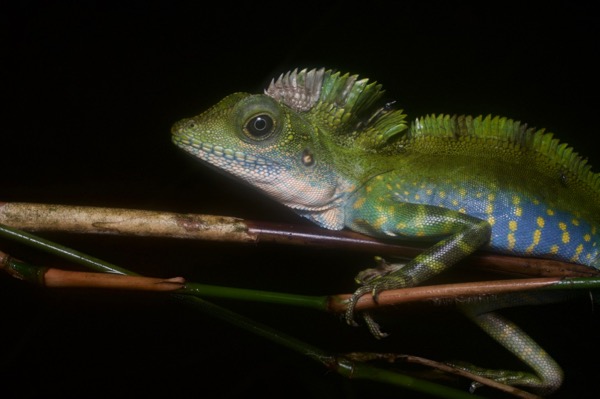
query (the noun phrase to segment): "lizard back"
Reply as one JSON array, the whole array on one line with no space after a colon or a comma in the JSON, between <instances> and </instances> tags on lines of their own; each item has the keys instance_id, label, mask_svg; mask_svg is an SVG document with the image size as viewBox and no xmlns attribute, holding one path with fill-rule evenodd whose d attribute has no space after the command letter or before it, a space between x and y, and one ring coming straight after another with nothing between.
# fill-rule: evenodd
<instances>
[{"instance_id":1,"label":"lizard back","mask_svg":"<svg viewBox=\"0 0 600 399\"><path fill-rule=\"evenodd\" d=\"M406 134L393 144L395 150L382 162L390 162L390 171L376 176L367 182L377 200L432 205L454 210L488 221L493 229L488 247L493 251L520 255L549 257L599 268L599 238L597 234L598 218L600 207L598 191L598 175L591 172L590 166L569 147L561 143L552 135L506 118L495 117L441 116L429 116L416 120ZM366 201L361 195L353 201L353 210ZM393 231L382 219L381 233ZM417 232L410 232L411 236L420 236Z\"/></svg>"}]
</instances>

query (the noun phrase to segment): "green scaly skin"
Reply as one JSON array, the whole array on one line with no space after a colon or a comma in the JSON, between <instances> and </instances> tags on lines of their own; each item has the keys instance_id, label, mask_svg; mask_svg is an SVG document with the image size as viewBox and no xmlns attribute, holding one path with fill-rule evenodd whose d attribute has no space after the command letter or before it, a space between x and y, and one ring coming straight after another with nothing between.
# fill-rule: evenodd
<instances>
[{"instance_id":1,"label":"green scaly skin","mask_svg":"<svg viewBox=\"0 0 600 399\"><path fill-rule=\"evenodd\" d=\"M202 114L179 122L172 129L175 144L200 159L259 189L324 228L333 229L347 228L377 237L430 240L433 245L405 265L391 265L386 271L368 270L360 275L361 286L350 300L346 317L349 323L354 324L354 306L361 295L416 285L441 272L480 248L500 253L557 259L600 268L598 225L600 212L600 178L572 149L546 133L507 118L433 115L417 119L409 125L403 112L378 103L383 93L379 84L347 74L319 69L288 72L272 82L263 94L236 93L229 96ZM563 380L560 367L525 333L491 311L516 303L517 297L512 295L509 300L498 300L493 303L463 305L465 313L489 334L532 368L536 374L468 368L473 371L509 384L528 386L544 393L557 389ZM377 338L384 336L374 321L365 314L366 323Z\"/></svg>"}]
</instances>

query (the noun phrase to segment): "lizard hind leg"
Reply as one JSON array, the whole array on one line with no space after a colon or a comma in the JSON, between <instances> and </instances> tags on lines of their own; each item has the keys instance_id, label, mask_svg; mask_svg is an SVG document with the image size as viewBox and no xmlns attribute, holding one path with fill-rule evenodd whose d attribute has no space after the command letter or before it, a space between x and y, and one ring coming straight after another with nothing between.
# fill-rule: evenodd
<instances>
[{"instance_id":1,"label":"lizard hind leg","mask_svg":"<svg viewBox=\"0 0 600 399\"><path fill-rule=\"evenodd\" d=\"M526 388L530 388L541 394L549 394L559 388L563 380L563 371L544 349L539 346L533 339L515 324L495 312L489 311L481 312L477 305L467 305L460 306L462 311L491 337L530 367L534 372L483 369L472 365L460 364L451 364L455 367L508 385L516 385ZM481 384L473 383L471 387L472 391Z\"/></svg>"}]
</instances>

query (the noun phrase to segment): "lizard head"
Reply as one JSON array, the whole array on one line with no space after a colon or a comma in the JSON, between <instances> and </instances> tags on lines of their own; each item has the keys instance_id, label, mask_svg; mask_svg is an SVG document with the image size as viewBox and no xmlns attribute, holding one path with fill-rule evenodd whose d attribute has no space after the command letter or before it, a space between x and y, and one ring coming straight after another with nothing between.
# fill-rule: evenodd
<instances>
[{"instance_id":1,"label":"lizard head","mask_svg":"<svg viewBox=\"0 0 600 399\"><path fill-rule=\"evenodd\" d=\"M236 93L227 97L205 112L197 116L177 122L172 129L174 143L189 153L227 173L236 177L263 191L276 200L292 208L302 215L312 219L325 227L338 229L343 227L343 219L337 205L345 186L343 181L328 162L327 149L320 144L314 127L297 113L267 95L259 94Z\"/></svg>"},{"instance_id":2,"label":"lizard head","mask_svg":"<svg viewBox=\"0 0 600 399\"><path fill-rule=\"evenodd\" d=\"M332 229L341 229L344 225L343 205L347 196L354 190L355 178L350 170L357 169L356 149L369 152L368 146L378 146L377 139L372 134L362 141L357 129L359 111L380 96L379 85L367 84L366 80L357 81L356 76L340 75L321 69L288 72L272 82L264 94L236 93L228 96L202 114L177 122L172 129L173 140L176 145L203 161L263 191L274 199L324 227Z\"/></svg>"}]
</instances>

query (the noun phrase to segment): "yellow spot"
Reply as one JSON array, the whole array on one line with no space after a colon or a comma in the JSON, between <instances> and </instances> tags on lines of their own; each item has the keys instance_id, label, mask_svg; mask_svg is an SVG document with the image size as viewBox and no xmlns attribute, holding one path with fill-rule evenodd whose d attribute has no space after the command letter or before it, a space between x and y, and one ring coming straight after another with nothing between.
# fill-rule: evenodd
<instances>
[{"instance_id":1,"label":"yellow spot","mask_svg":"<svg viewBox=\"0 0 600 399\"><path fill-rule=\"evenodd\" d=\"M415 194L414 199L416 200L420 200L420 198L419 194Z\"/></svg>"},{"instance_id":2,"label":"yellow spot","mask_svg":"<svg viewBox=\"0 0 600 399\"><path fill-rule=\"evenodd\" d=\"M553 254L557 254L559 250L559 249L558 245L553 245L550 249L550 253Z\"/></svg>"},{"instance_id":3,"label":"yellow spot","mask_svg":"<svg viewBox=\"0 0 600 399\"><path fill-rule=\"evenodd\" d=\"M376 214L379 215L384 215L384 208L380 205L375 205L374 208ZM383 198L378 198L379 201L383 200L381 199Z\"/></svg>"},{"instance_id":4,"label":"yellow spot","mask_svg":"<svg viewBox=\"0 0 600 399\"><path fill-rule=\"evenodd\" d=\"M561 238L563 243L566 244L570 242L570 236L568 232L566 231L562 233L562 238Z\"/></svg>"},{"instance_id":5,"label":"yellow spot","mask_svg":"<svg viewBox=\"0 0 600 399\"><path fill-rule=\"evenodd\" d=\"M362 208L362 207L365 203L366 202L366 198L364 197L359 197L361 198L357 199L353 205L354 210L355 209L359 209Z\"/></svg>"},{"instance_id":6,"label":"yellow spot","mask_svg":"<svg viewBox=\"0 0 600 399\"><path fill-rule=\"evenodd\" d=\"M427 195L432 195L433 191L431 189L427 189L426 192Z\"/></svg>"},{"instance_id":7,"label":"yellow spot","mask_svg":"<svg viewBox=\"0 0 600 399\"><path fill-rule=\"evenodd\" d=\"M513 205L518 205L520 202L520 197L515 195L515 196L512 197L512 201Z\"/></svg>"},{"instance_id":8,"label":"yellow spot","mask_svg":"<svg viewBox=\"0 0 600 399\"><path fill-rule=\"evenodd\" d=\"M454 206L458 206L459 202L459 201L455 199L453 200L452 201L452 205Z\"/></svg>"},{"instance_id":9,"label":"yellow spot","mask_svg":"<svg viewBox=\"0 0 600 399\"><path fill-rule=\"evenodd\" d=\"M578 219L573 219L572 222L573 225L578 226L579 226L580 223Z\"/></svg>"},{"instance_id":10,"label":"yellow spot","mask_svg":"<svg viewBox=\"0 0 600 399\"><path fill-rule=\"evenodd\" d=\"M392 189L393 191L393 188L391 184L387 183L386 186L387 189L391 191Z\"/></svg>"},{"instance_id":11,"label":"yellow spot","mask_svg":"<svg viewBox=\"0 0 600 399\"><path fill-rule=\"evenodd\" d=\"M457 211L464 214L466 214L466 212L465 208L461 208Z\"/></svg>"},{"instance_id":12,"label":"yellow spot","mask_svg":"<svg viewBox=\"0 0 600 399\"><path fill-rule=\"evenodd\" d=\"M477 192L475 196L477 197L475 198L481 198L483 195L483 193L479 192Z\"/></svg>"},{"instance_id":13,"label":"yellow spot","mask_svg":"<svg viewBox=\"0 0 600 399\"><path fill-rule=\"evenodd\" d=\"M583 238L585 239L583 240L587 242L591 241L591 235L589 234L585 234Z\"/></svg>"},{"instance_id":14,"label":"yellow spot","mask_svg":"<svg viewBox=\"0 0 600 399\"><path fill-rule=\"evenodd\" d=\"M509 229L512 231L516 231L517 229L517 222L513 220L509 221Z\"/></svg>"},{"instance_id":15,"label":"yellow spot","mask_svg":"<svg viewBox=\"0 0 600 399\"><path fill-rule=\"evenodd\" d=\"M462 188L459 191L459 195L463 197L464 197L468 194L467 193L466 189Z\"/></svg>"},{"instance_id":16,"label":"yellow spot","mask_svg":"<svg viewBox=\"0 0 600 399\"><path fill-rule=\"evenodd\" d=\"M522 216L522 208L520 207L516 207L514 212L515 214L515 216L520 217Z\"/></svg>"},{"instance_id":17,"label":"yellow spot","mask_svg":"<svg viewBox=\"0 0 600 399\"><path fill-rule=\"evenodd\" d=\"M383 179L383 175L377 175L376 178L378 180L382 180Z\"/></svg>"},{"instance_id":18,"label":"yellow spot","mask_svg":"<svg viewBox=\"0 0 600 399\"><path fill-rule=\"evenodd\" d=\"M368 193L372 191L373 190L372 186L368 185L365 187L366 192Z\"/></svg>"},{"instance_id":19,"label":"yellow spot","mask_svg":"<svg viewBox=\"0 0 600 399\"><path fill-rule=\"evenodd\" d=\"M537 230L537 228L534 232L533 236L533 240L532 244L525 250L529 253L531 253L535 247L539 244L541 237L541 230Z\"/></svg>"},{"instance_id":20,"label":"yellow spot","mask_svg":"<svg viewBox=\"0 0 600 399\"><path fill-rule=\"evenodd\" d=\"M540 201L536 199L535 199L532 201L534 205L539 205L540 203Z\"/></svg>"},{"instance_id":21,"label":"yellow spot","mask_svg":"<svg viewBox=\"0 0 600 399\"><path fill-rule=\"evenodd\" d=\"M396 183L395 185L397 189L400 189L401 188L401 184L400 183Z\"/></svg>"},{"instance_id":22,"label":"yellow spot","mask_svg":"<svg viewBox=\"0 0 600 399\"><path fill-rule=\"evenodd\" d=\"M533 243L534 245L538 245L540 241L541 237L541 230L537 230L537 228L534 232L534 236Z\"/></svg>"},{"instance_id":23,"label":"yellow spot","mask_svg":"<svg viewBox=\"0 0 600 399\"><path fill-rule=\"evenodd\" d=\"M396 227L399 230L403 230L407 228L407 224L403 222L401 222L397 224Z\"/></svg>"},{"instance_id":24,"label":"yellow spot","mask_svg":"<svg viewBox=\"0 0 600 399\"><path fill-rule=\"evenodd\" d=\"M491 193L489 193L487 199L488 197L488 201L493 202L495 199L495 194Z\"/></svg>"},{"instance_id":25,"label":"yellow spot","mask_svg":"<svg viewBox=\"0 0 600 399\"><path fill-rule=\"evenodd\" d=\"M545 221L543 217L538 217L537 219L537 223L538 227L543 228L545 224Z\"/></svg>"},{"instance_id":26,"label":"yellow spot","mask_svg":"<svg viewBox=\"0 0 600 399\"><path fill-rule=\"evenodd\" d=\"M549 216L553 216L554 215L554 211L551 209L547 209L546 212Z\"/></svg>"},{"instance_id":27,"label":"yellow spot","mask_svg":"<svg viewBox=\"0 0 600 399\"><path fill-rule=\"evenodd\" d=\"M466 242L462 241L460 241L457 243L457 247L461 249L464 254L469 254L473 252L476 248L475 248Z\"/></svg>"},{"instance_id":28,"label":"yellow spot","mask_svg":"<svg viewBox=\"0 0 600 399\"><path fill-rule=\"evenodd\" d=\"M493 213L493 205L492 203L488 203L486 206L486 213L489 214Z\"/></svg>"},{"instance_id":29,"label":"yellow spot","mask_svg":"<svg viewBox=\"0 0 600 399\"><path fill-rule=\"evenodd\" d=\"M377 229L381 229L383 225L387 222L388 219L386 215L382 214L384 215L380 215L376 221L374 222L373 227L375 227Z\"/></svg>"},{"instance_id":30,"label":"yellow spot","mask_svg":"<svg viewBox=\"0 0 600 399\"><path fill-rule=\"evenodd\" d=\"M408 191L404 191L404 195L406 196L410 195L410 192Z\"/></svg>"},{"instance_id":31,"label":"yellow spot","mask_svg":"<svg viewBox=\"0 0 600 399\"><path fill-rule=\"evenodd\" d=\"M493 226L495 224L495 220L494 216L490 216L489 218L488 216L488 223Z\"/></svg>"},{"instance_id":32,"label":"yellow spot","mask_svg":"<svg viewBox=\"0 0 600 399\"><path fill-rule=\"evenodd\" d=\"M576 253L572 256L571 261L576 261L580 258L579 257L583 250L583 245L581 244L579 244L576 249L575 252Z\"/></svg>"},{"instance_id":33,"label":"yellow spot","mask_svg":"<svg viewBox=\"0 0 600 399\"><path fill-rule=\"evenodd\" d=\"M516 243L516 240L513 233L509 233L507 238L508 240L508 247L511 251L513 249Z\"/></svg>"},{"instance_id":34,"label":"yellow spot","mask_svg":"<svg viewBox=\"0 0 600 399\"><path fill-rule=\"evenodd\" d=\"M565 231L567 227L565 223L563 222L559 222L559 225L558 223L560 230Z\"/></svg>"},{"instance_id":35,"label":"yellow spot","mask_svg":"<svg viewBox=\"0 0 600 399\"><path fill-rule=\"evenodd\" d=\"M445 198L446 196L446 192L444 191L440 191L438 195L441 197L439 198Z\"/></svg>"}]
</instances>

